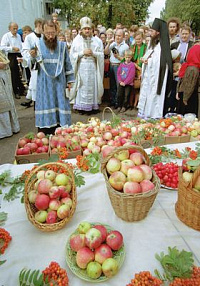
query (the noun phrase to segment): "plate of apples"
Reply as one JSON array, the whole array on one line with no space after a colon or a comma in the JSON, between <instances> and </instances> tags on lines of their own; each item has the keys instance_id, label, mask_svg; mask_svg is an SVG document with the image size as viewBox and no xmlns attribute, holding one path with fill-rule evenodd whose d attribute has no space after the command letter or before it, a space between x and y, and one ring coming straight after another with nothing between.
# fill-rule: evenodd
<instances>
[{"instance_id":1,"label":"plate of apples","mask_svg":"<svg viewBox=\"0 0 200 286\"><path fill-rule=\"evenodd\" d=\"M125 257L125 250L124 246L123 237L121 233L108 225L96 222L92 223L84 221L79 224L77 228L70 236L67 242L66 247L66 261L71 271L77 276L81 279L89 282L93 282L97 283L105 281L117 274L124 261Z\"/></svg>"}]
</instances>

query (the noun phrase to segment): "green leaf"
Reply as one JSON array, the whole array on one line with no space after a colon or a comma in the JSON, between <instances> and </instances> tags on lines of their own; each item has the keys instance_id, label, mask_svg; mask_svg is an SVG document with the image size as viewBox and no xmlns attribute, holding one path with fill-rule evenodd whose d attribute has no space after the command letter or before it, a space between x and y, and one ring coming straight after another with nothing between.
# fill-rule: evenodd
<instances>
[{"instance_id":1,"label":"green leaf","mask_svg":"<svg viewBox=\"0 0 200 286\"><path fill-rule=\"evenodd\" d=\"M7 260L2 260L4 261L0 261L0 265L4 264L6 261Z\"/></svg>"},{"instance_id":2,"label":"green leaf","mask_svg":"<svg viewBox=\"0 0 200 286\"><path fill-rule=\"evenodd\" d=\"M7 220L7 216L8 214L4 212L0 212L0 226L3 226L4 225L6 220Z\"/></svg>"},{"instance_id":3,"label":"green leaf","mask_svg":"<svg viewBox=\"0 0 200 286\"><path fill-rule=\"evenodd\" d=\"M30 277L29 275L29 280L28 280L30 284L32 282L34 274L35 274L36 270L34 270L33 272L32 270Z\"/></svg>"}]
</instances>

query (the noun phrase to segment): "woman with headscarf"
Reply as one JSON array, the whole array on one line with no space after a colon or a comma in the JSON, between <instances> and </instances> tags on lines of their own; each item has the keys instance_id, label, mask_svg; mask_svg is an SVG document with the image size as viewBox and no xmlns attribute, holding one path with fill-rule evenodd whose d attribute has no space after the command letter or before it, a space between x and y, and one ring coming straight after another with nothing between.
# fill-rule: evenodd
<instances>
[{"instance_id":1,"label":"woman with headscarf","mask_svg":"<svg viewBox=\"0 0 200 286\"><path fill-rule=\"evenodd\" d=\"M2 51L0 51L0 139L11 136L15 133L19 132L20 128L14 102L13 95L12 85L11 80L11 76L8 59L6 58Z\"/></svg>"},{"instance_id":2,"label":"woman with headscarf","mask_svg":"<svg viewBox=\"0 0 200 286\"><path fill-rule=\"evenodd\" d=\"M200 45L194 45L189 51L187 57L186 62L182 64L181 68L179 72L179 77L180 79L178 84L176 98L178 102L177 112L184 115L184 114L189 113L195 113L198 117L198 111L200 111L199 104L198 92L200 79L199 81L200 63Z\"/></svg>"}]
</instances>

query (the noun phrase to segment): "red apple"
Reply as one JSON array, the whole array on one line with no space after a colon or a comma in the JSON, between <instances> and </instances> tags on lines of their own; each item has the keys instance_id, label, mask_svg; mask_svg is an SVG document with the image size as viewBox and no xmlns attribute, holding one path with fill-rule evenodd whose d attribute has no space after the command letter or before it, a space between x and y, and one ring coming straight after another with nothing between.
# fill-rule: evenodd
<instances>
[{"instance_id":1,"label":"red apple","mask_svg":"<svg viewBox=\"0 0 200 286\"><path fill-rule=\"evenodd\" d=\"M18 143L18 145L20 148L24 147L27 142L25 139L26 138L21 138Z\"/></svg>"},{"instance_id":2,"label":"red apple","mask_svg":"<svg viewBox=\"0 0 200 286\"><path fill-rule=\"evenodd\" d=\"M124 185L123 189L124 193L131 194L141 193L142 191L142 189L139 183L135 182L126 182Z\"/></svg>"},{"instance_id":3,"label":"red apple","mask_svg":"<svg viewBox=\"0 0 200 286\"><path fill-rule=\"evenodd\" d=\"M85 247L85 234L73 234L70 238L70 246L72 250L77 252L78 251L82 248Z\"/></svg>"},{"instance_id":4,"label":"red apple","mask_svg":"<svg viewBox=\"0 0 200 286\"><path fill-rule=\"evenodd\" d=\"M106 239L106 242L109 247L113 250L118 250L122 247L123 243L123 237L121 233L119 231L115 230L113 231L111 231L108 235Z\"/></svg>"},{"instance_id":5,"label":"red apple","mask_svg":"<svg viewBox=\"0 0 200 286\"><path fill-rule=\"evenodd\" d=\"M61 202L60 201L55 199L51 199L49 203L49 208L52 210L57 211L61 204Z\"/></svg>"},{"instance_id":6,"label":"red apple","mask_svg":"<svg viewBox=\"0 0 200 286\"><path fill-rule=\"evenodd\" d=\"M82 269L86 269L89 262L93 261L94 259L94 252L90 249L88 247L84 247L79 250L78 251L76 257L76 262L79 268L80 267Z\"/></svg>"},{"instance_id":7,"label":"red apple","mask_svg":"<svg viewBox=\"0 0 200 286\"><path fill-rule=\"evenodd\" d=\"M59 186L52 186L49 191L48 194L49 192L49 197L52 199L56 199L60 197L61 193L61 190L57 187Z\"/></svg>"},{"instance_id":8,"label":"red apple","mask_svg":"<svg viewBox=\"0 0 200 286\"><path fill-rule=\"evenodd\" d=\"M129 168L127 173L127 177L128 181L136 182L140 182L144 180L144 173L142 169L138 166L134 166L134 167ZM134 155L133 153L132 155Z\"/></svg>"},{"instance_id":9,"label":"red apple","mask_svg":"<svg viewBox=\"0 0 200 286\"><path fill-rule=\"evenodd\" d=\"M142 154L138 152L134 152L136 153L132 153L130 156L130 161L131 159L136 166L139 165L143 164L144 160L144 158Z\"/></svg>"},{"instance_id":10,"label":"red apple","mask_svg":"<svg viewBox=\"0 0 200 286\"><path fill-rule=\"evenodd\" d=\"M108 258L114 257L113 256L113 254L111 248L106 244L102 244L96 249L95 250L95 261L99 262L101 264Z\"/></svg>"},{"instance_id":11,"label":"red apple","mask_svg":"<svg viewBox=\"0 0 200 286\"><path fill-rule=\"evenodd\" d=\"M50 190L53 185L52 181L51 181L48 179L42 179L38 184L37 189L39 193L43 193L45 194L49 193Z\"/></svg>"},{"instance_id":12,"label":"red apple","mask_svg":"<svg viewBox=\"0 0 200 286\"><path fill-rule=\"evenodd\" d=\"M142 188L142 192L147 192L152 190L156 187L155 186L151 181L147 180L143 180L140 184L141 188Z\"/></svg>"},{"instance_id":13,"label":"red apple","mask_svg":"<svg viewBox=\"0 0 200 286\"><path fill-rule=\"evenodd\" d=\"M101 225L94 225L96 226L92 226L97 229L101 232L102 238L102 244L104 242L107 236L107 230L105 226Z\"/></svg>"},{"instance_id":14,"label":"red apple","mask_svg":"<svg viewBox=\"0 0 200 286\"><path fill-rule=\"evenodd\" d=\"M49 196L45 194L38 194L35 201L35 205L38 210L44 210L48 209L50 200Z\"/></svg>"},{"instance_id":15,"label":"red apple","mask_svg":"<svg viewBox=\"0 0 200 286\"><path fill-rule=\"evenodd\" d=\"M128 159L121 161L121 167L120 171L124 173L126 175L127 175L128 169L134 166L134 164L132 160Z\"/></svg>"},{"instance_id":16,"label":"red apple","mask_svg":"<svg viewBox=\"0 0 200 286\"><path fill-rule=\"evenodd\" d=\"M57 215L56 211L52 210L53 211L48 212L46 220L47 225L48 224L52 224L57 222Z\"/></svg>"},{"instance_id":17,"label":"red apple","mask_svg":"<svg viewBox=\"0 0 200 286\"><path fill-rule=\"evenodd\" d=\"M144 174L144 179L147 180L151 180L152 178L153 172L152 174L152 169L148 166L144 164L140 165L140 168L143 170Z\"/></svg>"},{"instance_id":18,"label":"red apple","mask_svg":"<svg viewBox=\"0 0 200 286\"><path fill-rule=\"evenodd\" d=\"M46 136L43 132L39 132L36 134L37 138L41 139L45 137Z\"/></svg>"}]
</instances>

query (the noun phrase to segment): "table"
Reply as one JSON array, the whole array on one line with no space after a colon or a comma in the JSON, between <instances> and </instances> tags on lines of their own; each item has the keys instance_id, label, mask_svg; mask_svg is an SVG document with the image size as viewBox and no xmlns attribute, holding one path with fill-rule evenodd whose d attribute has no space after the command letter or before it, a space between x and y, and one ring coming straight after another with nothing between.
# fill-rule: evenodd
<instances>
[{"instance_id":1,"label":"table","mask_svg":"<svg viewBox=\"0 0 200 286\"><path fill-rule=\"evenodd\" d=\"M172 247L176 246L180 250L184 249L193 252L196 265L200 265L200 232L193 230L182 223L176 216L174 207L177 200L177 192L161 189L148 215L144 220L133 223L123 221L116 216L110 202L103 175L100 173L94 174L84 173L86 184L80 188L77 188L77 206L76 211L71 221L62 229L52 233L44 233L35 228L28 220L26 214L24 205L18 200L9 203L5 201L0 196L1 207L0 211L4 211L8 213L8 218L4 227L12 236L12 240L4 255L0 257L1 260L6 259L6 263L0 266L0 286L18 286L18 274L24 267L28 269L38 269L42 270L48 266L51 261L57 261L62 267L67 269L70 285L77 286L88 286L89 283L81 280L72 273L66 264L65 255L65 248L68 237L75 229L81 221L98 222L108 224L122 233L124 237L126 255L124 263L119 272L116 276L100 285L105 286L118 286L127 285L136 272L147 270L161 269L159 263L154 256L162 251L167 252L168 246ZM33 164L19 165L6 164L0 166L0 174L4 171L10 169L13 176L20 175L24 170L32 168ZM171 144L170 148L179 148L179 150L186 146L194 147L195 143ZM73 158L70 162L74 162Z\"/></svg>"}]
</instances>

